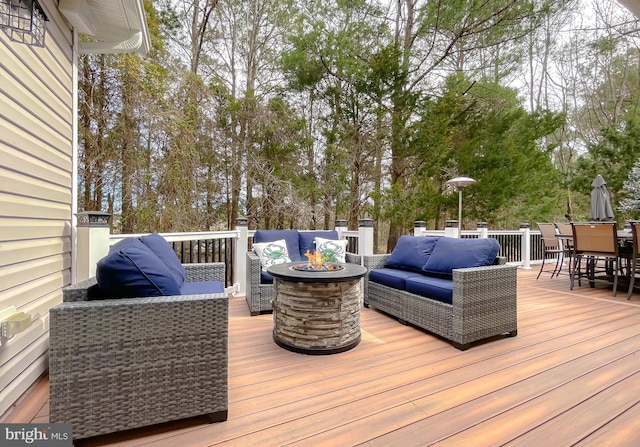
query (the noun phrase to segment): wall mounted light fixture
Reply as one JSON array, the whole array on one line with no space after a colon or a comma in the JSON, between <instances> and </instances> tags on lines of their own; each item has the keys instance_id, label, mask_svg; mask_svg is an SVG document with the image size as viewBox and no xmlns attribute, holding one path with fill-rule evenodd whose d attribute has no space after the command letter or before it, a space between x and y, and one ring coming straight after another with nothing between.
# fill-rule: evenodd
<instances>
[{"instance_id":1,"label":"wall mounted light fixture","mask_svg":"<svg viewBox=\"0 0 640 447\"><path fill-rule=\"evenodd\" d=\"M0 27L9 37L13 41L36 46L43 47L45 38L45 23L48 19L44 11L37 0L0 0Z\"/></svg>"}]
</instances>

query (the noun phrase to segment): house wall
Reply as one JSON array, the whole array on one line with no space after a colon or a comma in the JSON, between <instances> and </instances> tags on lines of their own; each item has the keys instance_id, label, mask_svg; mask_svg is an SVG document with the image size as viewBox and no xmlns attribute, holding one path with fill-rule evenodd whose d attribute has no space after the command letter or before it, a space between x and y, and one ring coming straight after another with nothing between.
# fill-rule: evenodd
<instances>
[{"instance_id":1,"label":"house wall","mask_svg":"<svg viewBox=\"0 0 640 447\"><path fill-rule=\"evenodd\" d=\"M32 326L8 340L3 339L0 348L0 418L12 405L48 367L48 309L62 301L61 288L71 283L72 248L73 160L73 59L71 30L57 10L57 0L40 1L48 17L44 49L11 41L0 29L0 311L11 306L32 316Z\"/></svg>"}]
</instances>

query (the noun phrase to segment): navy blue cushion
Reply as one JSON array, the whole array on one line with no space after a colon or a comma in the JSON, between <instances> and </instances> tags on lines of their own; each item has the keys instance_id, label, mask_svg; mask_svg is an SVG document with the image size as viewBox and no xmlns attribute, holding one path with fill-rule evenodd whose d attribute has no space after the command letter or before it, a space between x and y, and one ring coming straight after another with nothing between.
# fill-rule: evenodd
<instances>
[{"instance_id":1,"label":"navy blue cushion","mask_svg":"<svg viewBox=\"0 0 640 447\"><path fill-rule=\"evenodd\" d=\"M405 269L416 271L421 271L431 254L436 244L440 237L411 236L401 236L386 263L385 267Z\"/></svg>"},{"instance_id":2,"label":"navy blue cushion","mask_svg":"<svg viewBox=\"0 0 640 447\"><path fill-rule=\"evenodd\" d=\"M263 270L261 270L260 275L260 283L263 284L273 284L273 277L267 272Z\"/></svg>"},{"instance_id":3,"label":"navy blue cushion","mask_svg":"<svg viewBox=\"0 0 640 447\"><path fill-rule=\"evenodd\" d=\"M146 246L160 258L170 270L179 287L185 282L186 277L186 273L175 252L171 246L163 237L156 233L140 237L141 242Z\"/></svg>"},{"instance_id":4,"label":"navy blue cushion","mask_svg":"<svg viewBox=\"0 0 640 447\"><path fill-rule=\"evenodd\" d=\"M186 282L182 285L181 289L181 295L196 295L200 294L223 293L224 291L224 287L221 281L195 281L193 282Z\"/></svg>"},{"instance_id":5,"label":"navy blue cushion","mask_svg":"<svg viewBox=\"0 0 640 447\"><path fill-rule=\"evenodd\" d=\"M369 281L388 286L396 289L405 290L405 281L409 278L422 275L412 272L394 269L383 268L381 269L373 269L369 274Z\"/></svg>"},{"instance_id":6,"label":"navy blue cushion","mask_svg":"<svg viewBox=\"0 0 640 447\"><path fill-rule=\"evenodd\" d=\"M317 237L332 240L338 240L338 235L337 231L333 230L326 231L299 231L299 247L301 259L306 260L305 254L307 250L312 253L316 250L316 246L314 242L316 236Z\"/></svg>"},{"instance_id":7,"label":"navy blue cushion","mask_svg":"<svg viewBox=\"0 0 640 447\"><path fill-rule=\"evenodd\" d=\"M424 275L410 277L406 279L405 286L405 290L408 292L419 295L445 303L452 304L453 284L453 280L437 277L432 277Z\"/></svg>"},{"instance_id":8,"label":"navy blue cushion","mask_svg":"<svg viewBox=\"0 0 640 447\"><path fill-rule=\"evenodd\" d=\"M272 242L283 239L286 241L288 254L291 261L298 261L302 260L300 253L298 230L256 230L253 237L253 243Z\"/></svg>"},{"instance_id":9,"label":"navy blue cushion","mask_svg":"<svg viewBox=\"0 0 640 447\"><path fill-rule=\"evenodd\" d=\"M138 238L127 238L114 245L107 256L98 261L96 271L96 278L103 295L110 297L143 297L169 295L180 295L180 289L167 266L147 247Z\"/></svg>"},{"instance_id":10,"label":"navy blue cushion","mask_svg":"<svg viewBox=\"0 0 640 447\"><path fill-rule=\"evenodd\" d=\"M438 241L430 256L424 266L423 270L430 273L451 275L453 269L485 266L493 264L500 248L498 241L492 238L465 239L441 237Z\"/></svg>"}]
</instances>

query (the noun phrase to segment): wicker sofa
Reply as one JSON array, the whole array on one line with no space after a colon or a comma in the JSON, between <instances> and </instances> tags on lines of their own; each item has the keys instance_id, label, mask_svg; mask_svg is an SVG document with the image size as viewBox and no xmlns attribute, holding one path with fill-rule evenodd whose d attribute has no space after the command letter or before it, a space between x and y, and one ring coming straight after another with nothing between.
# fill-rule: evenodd
<instances>
[{"instance_id":1,"label":"wicker sofa","mask_svg":"<svg viewBox=\"0 0 640 447\"><path fill-rule=\"evenodd\" d=\"M251 316L272 312L272 302L275 298L275 291L272 277L262 269L262 265L259 257L254 250L249 250L246 254L246 298ZM313 251L315 247L313 242L317 236L326 239L338 240L338 234L335 230L303 231L293 230L258 230L254 233L253 244L281 240L285 240L287 248L291 261L306 261L305 254L307 250ZM360 264L360 257L352 253L345 252L346 262Z\"/></svg>"},{"instance_id":2,"label":"wicker sofa","mask_svg":"<svg viewBox=\"0 0 640 447\"><path fill-rule=\"evenodd\" d=\"M211 423L227 420L228 396L228 296L223 292L129 298L107 297L99 288L95 277L63 289L63 302L50 309L49 381L50 385L50 423L72 423L74 439L78 439L196 416L206 416ZM225 263L184 264L185 286L207 283L225 281Z\"/></svg>"},{"instance_id":3,"label":"wicker sofa","mask_svg":"<svg viewBox=\"0 0 640 447\"><path fill-rule=\"evenodd\" d=\"M454 242L449 238L431 238L432 246L405 250L399 249L402 242L412 244L424 244L427 238L412 240L413 236L403 236L392 254L363 256L363 264L367 269L364 284L364 305L384 312L398 318L399 322L412 324L451 341L453 346L461 350L467 350L473 342L504 334L517 336L517 267L505 264L506 258L496 257L487 265L463 268L459 265L471 260L461 259L451 247L444 247L440 250L434 249L440 242L460 244L460 248L473 243L461 238ZM434 263L441 272L425 269L426 262L433 255L440 256L440 262ZM421 253L411 253L416 249ZM410 281L414 287L409 286Z\"/></svg>"}]
</instances>

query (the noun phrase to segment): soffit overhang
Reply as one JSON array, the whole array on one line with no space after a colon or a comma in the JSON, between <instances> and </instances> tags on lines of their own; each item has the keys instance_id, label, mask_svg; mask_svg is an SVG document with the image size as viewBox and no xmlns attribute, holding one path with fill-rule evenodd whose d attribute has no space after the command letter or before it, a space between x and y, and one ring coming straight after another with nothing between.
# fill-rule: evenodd
<instances>
[{"instance_id":1,"label":"soffit overhang","mask_svg":"<svg viewBox=\"0 0 640 447\"><path fill-rule=\"evenodd\" d=\"M60 0L58 8L64 16L78 32L86 35L90 39L81 41L79 45L80 54L98 54L138 52L142 54L148 53L150 49L150 39L146 21L143 0Z\"/></svg>"}]
</instances>

